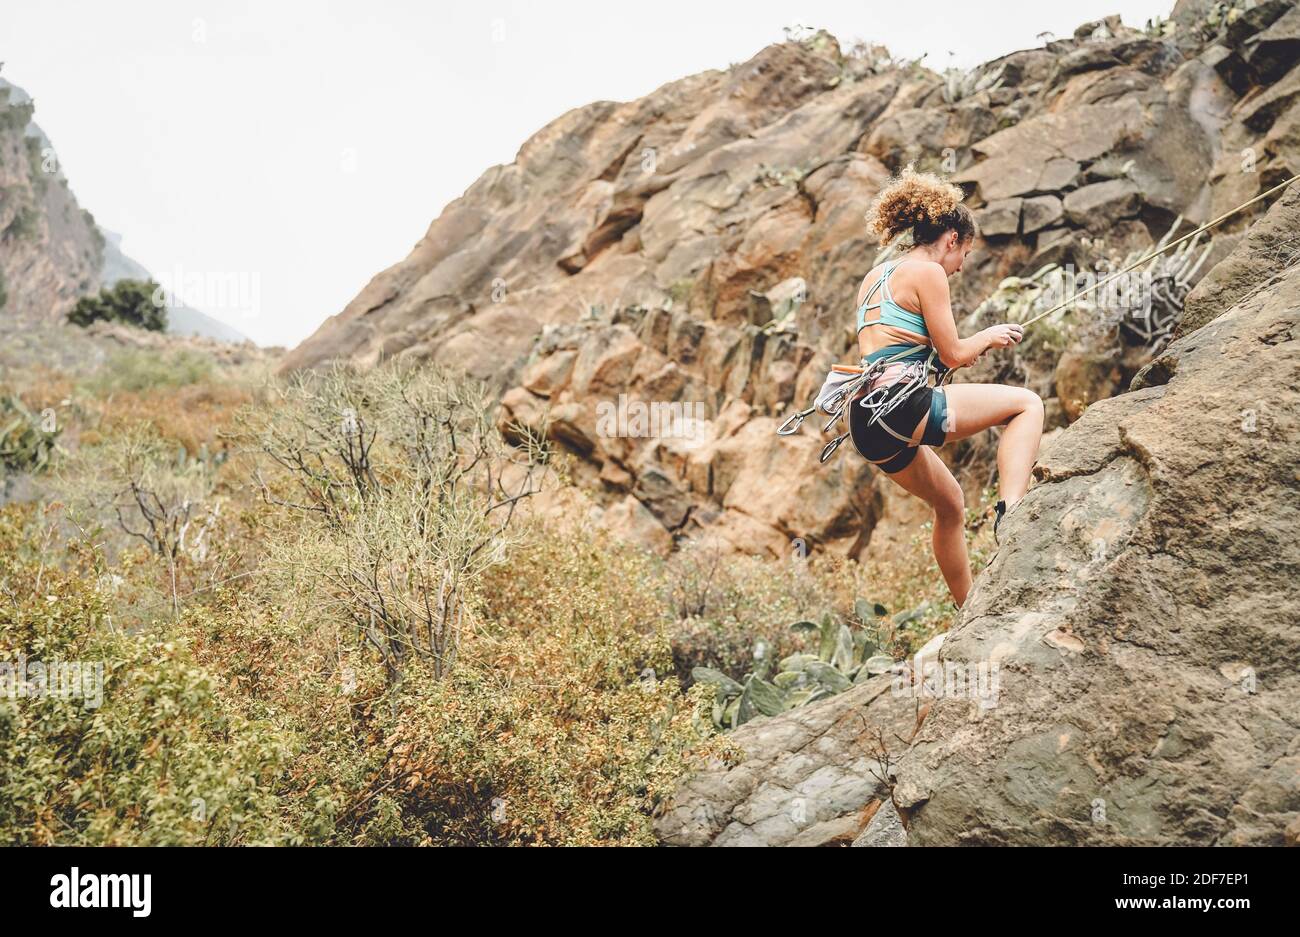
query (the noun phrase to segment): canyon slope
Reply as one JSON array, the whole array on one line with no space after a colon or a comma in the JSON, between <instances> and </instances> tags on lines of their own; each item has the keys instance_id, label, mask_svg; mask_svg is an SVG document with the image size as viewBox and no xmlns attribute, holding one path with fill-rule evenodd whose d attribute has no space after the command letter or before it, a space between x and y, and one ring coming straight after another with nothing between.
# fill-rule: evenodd
<instances>
[{"instance_id":1,"label":"canyon slope","mask_svg":"<svg viewBox=\"0 0 1300 937\"><path fill-rule=\"evenodd\" d=\"M984 243L953 283L955 306L964 317L1007 278L1053 263L1084 267L1152 246L1175 222L1202 222L1300 170L1300 68L1295 67L1300 14L1294 2L1270 0L1228 19L1205 3L1180 2L1168 22L1137 31L1112 18L1082 25L1075 35L1003 57L969 73L937 73L862 43L847 52L824 31L770 46L746 62L675 81L634 102L596 102L567 113L527 140L511 165L493 167L436 219L409 257L382 273L284 361L285 372L340 360L367 366L397 355L462 369L498 389L503 429L540 428L576 458L575 476L595 499L591 520L659 550L705 532L744 552L786 556L792 542L857 556L891 514L908 510L859 459L843 457L819 468L816 432L783 439L773 432L787 411L804 406L831 362L851 360L853 301L859 281L880 254L865 230L864 212L887 178L906 164L943 173L964 187L983 224ZM971 375L1025 382L1046 397L1053 427L1077 419L1089 403L1119 392L1151 356L1146 348L1099 348L1069 334L1048 358L1017 361L1009 373ZM602 407L679 404L693 416L684 434L609 433L597 424ZM1263 205L1216 230L1205 270L1227 255ZM960 445L948 458L973 461Z\"/></svg>"}]
</instances>

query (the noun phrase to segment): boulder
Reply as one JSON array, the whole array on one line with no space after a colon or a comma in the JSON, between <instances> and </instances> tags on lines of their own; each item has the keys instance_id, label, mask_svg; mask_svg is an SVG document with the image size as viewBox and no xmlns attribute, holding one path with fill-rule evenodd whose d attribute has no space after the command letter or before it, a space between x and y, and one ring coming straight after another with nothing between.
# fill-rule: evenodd
<instances>
[{"instance_id":1,"label":"boulder","mask_svg":"<svg viewBox=\"0 0 1300 937\"><path fill-rule=\"evenodd\" d=\"M1247 49L1243 57L1252 69L1258 81L1266 82L1275 80L1300 61L1300 7L1290 3L1282 15L1248 41Z\"/></svg>"},{"instance_id":2,"label":"boulder","mask_svg":"<svg viewBox=\"0 0 1300 937\"><path fill-rule=\"evenodd\" d=\"M957 106L941 108L935 107L913 108L898 111L880 121L864 144L864 151L877 157L895 172L910 163L949 149L954 155L966 152L974 142L984 138L997 129L997 116L988 108L974 102L964 102Z\"/></svg>"},{"instance_id":3,"label":"boulder","mask_svg":"<svg viewBox=\"0 0 1300 937\"><path fill-rule=\"evenodd\" d=\"M521 381L522 387L539 397L548 398L556 394L564 388L572 372L577 353L573 350L563 349L538 360L525 371Z\"/></svg>"},{"instance_id":4,"label":"boulder","mask_svg":"<svg viewBox=\"0 0 1300 937\"><path fill-rule=\"evenodd\" d=\"M867 822L863 812L888 797L888 766L911 738L917 723L917 700L909 694L893 692L894 677L885 674L824 701L769 718L759 717L731 733L730 739L744 754L734 766L711 762L682 782L665 813L655 821L656 834L664 844L686 846L809 846L852 843Z\"/></svg>"},{"instance_id":5,"label":"boulder","mask_svg":"<svg viewBox=\"0 0 1300 937\"><path fill-rule=\"evenodd\" d=\"M1052 194L1023 199L1022 212L1023 233L1029 234L1056 224L1064 215L1064 209L1060 199Z\"/></svg>"},{"instance_id":6,"label":"boulder","mask_svg":"<svg viewBox=\"0 0 1300 937\"><path fill-rule=\"evenodd\" d=\"M1116 102L1078 106L1069 113L1046 112L998 132L973 146L974 153L985 158L952 177L954 182L975 184L986 201L1055 191L1069 186L1077 178L1081 162L1094 159L1113 149L1125 137L1139 132L1143 124L1143 107L1130 95Z\"/></svg>"},{"instance_id":7,"label":"boulder","mask_svg":"<svg viewBox=\"0 0 1300 937\"><path fill-rule=\"evenodd\" d=\"M1123 376L1119 363L1113 355L1073 351L1067 351L1060 354L1054 377L1057 398L1070 423L1076 421L1092 403L1109 398L1120 389Z\"/></svg>"},{"instance_id":8,"label":"boulder","mask_svg":"<svg viewBox=\"0 0 1300 937\"><path fill-rule=\"evenodd\" d=\"M907 845L907 834L897 810L892 801L887 799L877 809L863 831L852 843L852 847L903 847Z\"/></svg>"},{"instance_id":9,"label":"boulder","mask_svg":"<svg viewBox=\"0 0 1300 937\"><path fill-rule=\"evenodd\" d=\"M627 542L638 544L657 554L664 555L672 549L672 537L666 529L646 507L633 496L628 495L603 511L600 519L603 526L616 536Z\"/></svg>"},{"instance_id":10,"label":"boulder","mask_svg":"<svg viewBox=\"0 0 1300 937\"><path fill-rule=\"evenodd\" d=\"M1015 235L1020 230L1021 207L1024 200L1017 198L994 200L975 214L981 233L986 236Z\"/></svg>"},{"instance_id":11,"label":"boulder","mask_svg":"<svg viewBox=\"0 0 1300 937\"><path fill-rule=\"evenodd\" d=\"M893 793L912 844L1282 844L1300 814L1300 620L1297 476L1300 453L1300 267L1292 265L1261 290L1224 307L1219 317L1168 346L1162 367L1138 376L1132 392L1093 404L1079 421L1062 433L1035 470L1038 482L1004 520L1001 549L979 579L942 649L945 667L997 666L1001 689L993 708L959 697L938 698L899 768ZM1247 239L1226 262L1236 267L1263 262L1266 240ZM1281 225L1295 205L1279 204L1262 224Z\"/></svg>"}]
</instances>

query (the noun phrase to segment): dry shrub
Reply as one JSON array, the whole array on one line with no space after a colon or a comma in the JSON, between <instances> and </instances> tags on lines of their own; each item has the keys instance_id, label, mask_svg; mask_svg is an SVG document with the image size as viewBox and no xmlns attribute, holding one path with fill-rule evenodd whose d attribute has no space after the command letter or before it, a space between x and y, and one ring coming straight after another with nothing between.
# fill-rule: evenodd
<instances>
[{"instance_id":1,"label":"dry shrub","mask_svg":"<svg viewBox=\"0 0 1300 937\"><path fill-rule=\"evenodd\" d=\"M285 514L285 535L273 542L265 564L287 590L304 583L318 601L318 612L350 620L357 636L381 657L390 682L397 682L410 661L421 657L439 678L455 665L464 613L464 599L476 579L502 559L515 536L509 527L518 503L537 491L545 453L507 447L492 422L492 409L483 388L434 369L397 362L363 373L339 366L319 375L305 375L276 390L268 404L240 414L240 440L251 456L264 501Z\"/></svg>"},{"instance_id":2,"label":"dry shrub","mask_svg":"<svg viewBox=\"0 0 1300 937\"><path fill-rule=\"evenodd\" d=\"M662 609L647 601L641 586L655 561L639 553L601 540L557 535L530 524L521 543L477 582L470 596L460 654L454 667L438 677L426 657L411 658L394 685L375 655L351 639L348 626L298 618L283 596L226 593L230 606L205 611L193 641L199 661L219 672L251 721L272 714L297 751L278 790L287 822L305 842L376 844L535 844L652 843L651 818L694 758L727 750L704 743L697 718L709 695L702 689L684 696L672 673Z\"/></svg>"},{"instance_id":3,"label":"dry shrub","mask_svg":"<svg viewBox=\"0 0 1300 937\"><path fill-rule=\"evenodd\" d=\"M801 619L819 622L828 615L854 627L865 627L882 652L900 659L911 654L933 635L948 628L956 611L931 552L929 524L917 530L901 549L867 553L860 563L834 554L817 554L807 559L779 561L723 553L705 544L688 546L669 559L657 587L667 600L675 665L679 675L686 679L696 665L715 668L738 680L753 669L755 646L761 641L769 658L779 659L808 647L809 636L790 627ZM888 610L886 616L863 616L862 608L879 604ZM984 536L972 551L977 568L983 564Z\"/></svg>"},{"instance_id":4,"label":"dry shrub","mask_svg":"<svg viewBox=\"0 0 1300 937\"><path fill-rule=\"evenodd\" d=\"M552 531L536 520L503 528L484 509L509 497L523 476L502 466L522 454L498 447L488 413L452 387L423 386L383 369L368 376L339 375L334 390L304 389L299 397L253 395L240 423L243 445L259 451L266 502L233 484L236 458L221 467L214 491L228 499L204 559L173 549L176 589L166 582L167 550L85 551L100 533L10 526L0 544L1 581L22 596L0 596L1 649L98 655L117 676L98 723L63 708L4 715L6 791L0 798L0 835L11 842L286 842L323 844L652 843L652 818L697 757L734 755L708 728L708 687L684 693L678 677L696 663L745 672L757 637L782 650L803 640L789 624L828 613L853 622L858 598L883 603L892 614L930 601L932 612L908 622L854 622L886 634L881 646L901 657L952 616L923 529L907 547L857 563L820 555L801 565L687 552L667 562L594 533ZM86 405L102 409L100 446L84 446L89 474L99 473L130 439L134 408L159 428L178 401L220 426L244 391L223 392L217 375L182 386L122 392ZM448 569L456 570L456 655L418 635L437 606ZM374 641L372 605L381 602L398 626ZM173 423L155 456L165 464L186 431ZM463 445L447 447L429 432L455 428ZM338 580L369 570L371 582L354 590ZM440 480L471 467L463 486L447 489ZM468 404L463 420L423 419ZM196 796L211 809L201 820L191 814ZM398 668L383 651L403 648ZM190 441L209 442L196 423Z\"/></svg>"},{"instance_id":5,"label":"dry shrub","mask_svg":"<svg viewBox=\"0 0 1300 937\"><path fill-rule=\"evenodd\" d=\"M11 666L58 663L82 667L78 681L59 680L61 690L78 689L76 695L46 691L0 696L0 844L185 845L287 842L289 838L273 794L288 754L282 735L267 722L246 719L225 699L212 673L195 664L182 631L149 628L127 634L111 621L125 565L110 574L101 552L85 542L62 543L54 533L59 518L12 506L0 511L0 660Z\"/></svg>"}]
</instances>

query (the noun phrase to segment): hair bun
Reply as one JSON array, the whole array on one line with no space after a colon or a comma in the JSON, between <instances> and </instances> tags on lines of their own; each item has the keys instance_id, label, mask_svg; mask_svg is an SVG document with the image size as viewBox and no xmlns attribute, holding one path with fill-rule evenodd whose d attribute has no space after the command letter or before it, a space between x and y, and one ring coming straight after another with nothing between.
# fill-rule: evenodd
<instances>
[{"instance_id":1,"label":"hair bun","mask_svg":"<svg viewBox=\"0 0 1300 937\"><path fill-rule=\"evenodd\" d=\"M882 243L888 243L901 234L916 227L931 228L940 225L961 230L964 226L956 220L963 215L970 216L961 204L965 193L957 186L946 182L933 173L916 172L910 163L878 194L868 213L869 229L877 235Z\"/></svg>"}]
</instances>

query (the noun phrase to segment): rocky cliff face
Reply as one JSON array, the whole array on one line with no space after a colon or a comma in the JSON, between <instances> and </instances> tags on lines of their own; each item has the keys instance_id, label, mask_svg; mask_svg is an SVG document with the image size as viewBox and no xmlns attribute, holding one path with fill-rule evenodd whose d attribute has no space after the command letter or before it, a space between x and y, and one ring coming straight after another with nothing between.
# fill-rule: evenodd
<instances>
[{"instance_id":1,"label":"rocky cliff face","mask_svg":"<svg viewBox=\"0 0 1300 937\"><path fill-rule=\"evenodd\" d=\"M746 755L735 767L711 765L683 784L658 828L666 843L834 842L863 829L857 845L956 844L1295 844L1300 838L1300 613L1300 552L1294 539L1300 520L1300 187L1274 206L1189 298L1188 309L1215 310L1209 322L1172 343L1121 395L1095 404L1051 445L1036 469L1037 483L1004 522L1002 544L944 642L930 691L914 701L921 726L912 734L900 717L914 697L895 688L858 688L829 703L748 724L734 738ZM853 773L878 754L882 737L890 766L865 779ZM972 674L985 674L996 692L972 693ZM858 735L846 741L837 726L847 725Z\"/></svg>"},{"instance_id":2,"label":"rocky cliff face","mask_svg":"<svg viewBox=\"0 0 1300 937\"><path fill-rule=\"evenodd\" d=\"M32 121L33 106L29 97L20 89L0 79L0 297L0 315L24 320L61 318L75 303L77 298L98 288L105 241L89 214L78 207L47 138Z\"/></svg>"},{"instance_id":3,"label":"rocky cliff face","mask_svg":"<svg viewBox=\"0 0 1300 937\"><path fill-rule=\"evenodd\" d=\"M889 174L908 162L946 173L966 187L983 223L987 245L953 284L957 305L969 310L1005 278L1051 262L1085 264L1153 245L1177 215L1199 222L1295 171L1300 70L1292 67L1300 14L1292 1L1271 0L1227 21L1202 4L1179 3L1172 24L1142 33L1111 19L1081 27L1075 37L1004 57L969 75L940 75L870 49L846 55L826 33L769 47L744 64L683 79L629 104L599 102L566 114L525 143L512 165L493 168L438 218L408 258L376 277L354 301L286 359L286 370L343 358L366 365L402 354L461 367L501 388L502 424L549 425L549 434L579 457L578 475L602 501L601 522L658 547L707 529L746 551L783 554L792 538L854 555L863 549L883 508L882 483L854 458L816 469L814 437L778 439L773 432L782 414L811 395L830 363L849 357L853 296L878 253L865 234L864 211ZM1099 350L1079 348L1063 378L1071 407L1049 410L1075 419L1089 402L1117 391L1146 359L1105 349L1122 367L1087 358ZM620 402L684 405L693 415L690 434L608 432L598 416ZM1015 378L1057 397L1055 371L1022 364ZM1223 229L1212 259L1225 256L1244 217Z\"/></svg>"}]
</instances>

